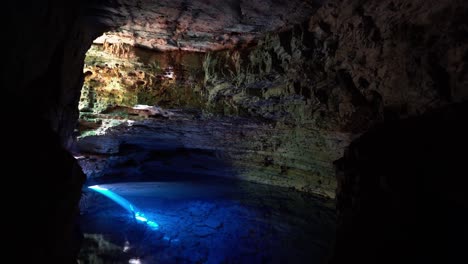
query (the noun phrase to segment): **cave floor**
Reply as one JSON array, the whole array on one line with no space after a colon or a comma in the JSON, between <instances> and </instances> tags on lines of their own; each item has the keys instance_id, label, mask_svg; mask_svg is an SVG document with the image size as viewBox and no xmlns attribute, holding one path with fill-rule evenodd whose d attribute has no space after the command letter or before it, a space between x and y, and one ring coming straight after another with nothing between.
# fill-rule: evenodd
<instances>
[{"instance_id":1,"label":"cave floor","mask_svg":"<svg viewBox=\"0 0 468 264\"><path fill-rule=\"evenodd\" d=\"M132 127L121 126L104 135L96 137L87 146L102 151L112 152L116 141L120 143L118 152L105 155L87 154L79 160L88 177L87 185L98 184L127 199L150 219L160 225L156 229L134 219L133 215L105 196L85 188L81 204L80 225L85 236L79 263L323 263L330 253L334 239L336 218L333 201L287 188L238 180L226 174L235 172L225 163L221 162L217 154L198 148L181 148L180 137L189 142L199 141L204 132L186 125L191 122L175 122L184 126L163 124L157 120L135 123ZM221 124L210 122L211 127Z\"/></svg>"}]
</instances>

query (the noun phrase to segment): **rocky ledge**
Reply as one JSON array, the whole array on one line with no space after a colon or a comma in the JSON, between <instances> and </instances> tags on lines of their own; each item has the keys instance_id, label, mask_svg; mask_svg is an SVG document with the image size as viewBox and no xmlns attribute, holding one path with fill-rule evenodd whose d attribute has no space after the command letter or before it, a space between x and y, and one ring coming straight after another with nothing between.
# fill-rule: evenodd
<instances>
[{"instance_id":1,"label":"rocky ledge","mask_svg":"<svg viewBox=\"0 0 468 264\"><path fill-rule=\"evenodd\" d=\"M164 180L176 179L180 177L197 177L201 175L232 178L292 188L329 197L334 197L336 182L328 176L333 174L333 168L327 161L339 158L333 150L339 148L344 149L348 140L347 135L337 133L321 136L314 130L277 124L257 119L237 117L204 116L194 112L173 110L167 117L144 118L122 121L120 125L108 129L104 134L97 136L87 136L79 139L77 146L84 157L79 161L91 181L130 181L143 179Z\"/></svg>"}]
</instances>

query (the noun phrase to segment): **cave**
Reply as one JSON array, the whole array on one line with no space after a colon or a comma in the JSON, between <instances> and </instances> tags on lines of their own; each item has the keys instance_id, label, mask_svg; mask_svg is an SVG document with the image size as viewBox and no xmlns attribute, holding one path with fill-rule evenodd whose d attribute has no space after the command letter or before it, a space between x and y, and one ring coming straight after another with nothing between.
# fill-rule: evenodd
<instances>
[{"instance_id":1,"label":"cave","mask_svg":"<svg viewBox=\"0 0 468 264\"><path fill-rule=\"evenodd\" d=\"M6 256L16 263L431 263L468 263L468 204L466 168L468 101L468 3L463 1L381 0L204 1L128 0L21 1L4 4L5 53L2 74L5 116L4 205Z\"/></svg>"}]
</instances>

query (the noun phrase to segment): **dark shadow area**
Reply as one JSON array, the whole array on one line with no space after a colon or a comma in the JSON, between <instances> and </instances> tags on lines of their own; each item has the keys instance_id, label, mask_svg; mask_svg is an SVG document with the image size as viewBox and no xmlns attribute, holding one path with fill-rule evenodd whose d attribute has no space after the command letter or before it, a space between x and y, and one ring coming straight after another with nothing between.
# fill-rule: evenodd
<instances>
[{"instance_id":1,"label":"dark shadow area","mask_svg":"<svg viewBox=\"0 0 468 264\"><path fill-rule=\"evenodd\" d=\"M7 117L3 120L14 127L14 129L5 129L3 133L3 151L8 154L2 160L3 176L2 185L5 191L2 191L4 223L5 227L1 233L7 244L8 252L16 263L75 263L75 257L80 249L81 234L76 223L76 217L79 213L77 205L80 199L80 191L86 178L72 155L62 148L58 135L50 129L46 121L42 119L33 117L29 118L27 122L14 118ZM7 142L15 139L15 143ZM18 110L18 114L25 113ZM31 133L31 126L35 132Z\"/></svg>"},{"instance_id":2,"label":"dark shadow area","mask_svg":"<svg viewBox=\"0 0 468 264\"><path fill-rule=\"evenodd\" d=\"M334 263L464 263L468 261L465 248L468 243L468 199L466 189L468 182L466 175L466 157L468 128L466 122L468 115L468 103L463 103L426 114L421 117L389 122L376 127L362 136L351 144L344 157L337 162L339 186L337 194L338 224L338 237Z\"/></svg>"}]
</instances>

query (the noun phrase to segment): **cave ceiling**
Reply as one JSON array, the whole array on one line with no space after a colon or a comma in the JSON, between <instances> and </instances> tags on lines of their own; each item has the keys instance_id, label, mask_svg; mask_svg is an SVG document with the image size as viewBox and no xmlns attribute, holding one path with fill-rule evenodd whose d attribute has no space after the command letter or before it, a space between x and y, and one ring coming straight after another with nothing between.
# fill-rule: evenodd
<instances>
[{"instance_id":1,"label":"cave ceiling","mask_svg":"<svg viewBox=\"0 0 468 264\"><path fill-rule=\"evenodd\" d=\"M113 29L96 39L94 43L124 43L136 46L162 51L181 50L202 52L244 46L254 42L268 32L283 30L295 24L305 21L319 6L321 0L196 0L192 1L182 0L118 0L113 2L111 6L94 8L93 15L97 15L101 21Z\"/></svg>"}]
</instances>

